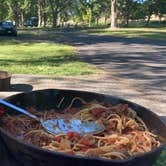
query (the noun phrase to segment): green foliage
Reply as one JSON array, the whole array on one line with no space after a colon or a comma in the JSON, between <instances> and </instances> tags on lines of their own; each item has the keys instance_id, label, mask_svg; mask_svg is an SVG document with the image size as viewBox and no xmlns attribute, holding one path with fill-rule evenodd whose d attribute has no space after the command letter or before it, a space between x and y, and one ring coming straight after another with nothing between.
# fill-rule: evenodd
<instances>
[{"instance_id":1,"label":"green foliage","mask_svg":"<svg viewBox=\"0 0 166 166\"><path fill-rule=\"evenodd\" d=\"M72 5L72 0L49 0L48 3L50 6L50 8L52 16L52 21L53 27L56 27L57 26L58 16L59 15L63 13L66 14L66 12L65 12L69 7L70 6Z\"/></svg>"},{"instance_id":2,"label":"green foliage","mask_svg":"<svg viewBox=\"0 0 166 166\"><path fill-rule=\"evenodd\" d=\"M136 9L132 11L131 18L133 20L143 19L143 21L146 17L146 11L142 3L136 3L135 1L135 4L134 9Z\"/></svg>"},{"instance_id":3,"label":"green foliage","mask_svg":"<svg viewBox=\"0 0 166 166\"><path fill-rule=\"evenodd\" d=\"M147 17L147 26L149 23L150 19L153 13L154 14L160 16L160 17L164 15L165 13L166 15L166 1L164 0L146 0L143 4L143 8L145 12L145 14Z\"/></svg>"},{"instance_id":4,"label":"green foliage","mask_svg":"<svg viewBox=\"0 0 166 166\"><path fill-rule=\"evenodd\" d=\"M166 14L166 1L164 0L147 0L143 3L147 13L147 15L150 14L155 14L157 15L162 14Z\"/></svg>"},{"instance_id":5,"label":"green foliage","mask_svg":"<svg viewBox=\"0 0 166 166\"><path fill-rule=\"evenodd\" d=\"M110 13L110 0L88 0L90 1L84 0L77 0L77 5L76 3L75 8L73 14L73 15L76 20L81 21L90 25L91 25L95 22L98 22L99 18L101 18L103 16L109 17Z\"/></svg>"},{"instance_id":6,"label":"green foliage","mask_svg":"<svg viewBox=\"0 0 166 166\"><path fill-rule=\"evenodd\" d=\"M127 27L128 25L129 19L130 19L132 18L135 11L137 7L137 2L136 2L132 0L118 0L117 7L119 11L120 18L124 19L126 23Z\"/></svg>"},{"instance_id":7,"label":"green foliage","mask_svg":"<svg viewBox=\"0 0 166 166\"><path fill-rule=\"evenodd\" d=\"M7 19L7 15L6 14L9 10L9 9L5 0L0 0L0 21L2 21L6 19Z\"/></svg>"},{"instance_id":8,"label":"green foliage","mask_svg":"<svg viewBox=\"0 0 166 166\"><path fill-rule=\"evenodd\" d=\"M94 24L98 24L99 18L104 18L106 23L106 19L110 18L111 12L110 13L111 7L111 0L53 0L0 0L0 20L4 20L6 19L11 20L15 22L17 26L22 26L24 21L32 17L37 17L41 18L42 25L51 24L55 27L59 25L63 25L66 21L73 20L77 24L89 24L90 27ZM148 24L153 14L157 15L161 18L166 16L166 0L116 0L116 5L118 13L118 19L126 25L128 25L129 20L146 19Z\"/></svg>"}]
</instances>

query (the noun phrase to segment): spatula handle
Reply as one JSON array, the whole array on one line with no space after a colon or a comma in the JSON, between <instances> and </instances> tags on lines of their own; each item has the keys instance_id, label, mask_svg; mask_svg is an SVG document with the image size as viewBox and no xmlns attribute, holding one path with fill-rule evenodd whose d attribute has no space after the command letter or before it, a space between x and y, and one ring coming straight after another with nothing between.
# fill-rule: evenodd
<instances>
[{"instance_id":1,"label":"spatula handle","mask_svg":"<svg viewBox=\"0 0 166 166\"><path fill-rule=\"evenodd\" d=\"M8 102L4 100L0 99L0 104L2 104L6 106L19 112L25 114L23 115L27 115L27 116L32 118L35 119L35 120L40 122L40 119L36 116L30 113L22 108L19 107Z\"/></svg>"}]
</instances>

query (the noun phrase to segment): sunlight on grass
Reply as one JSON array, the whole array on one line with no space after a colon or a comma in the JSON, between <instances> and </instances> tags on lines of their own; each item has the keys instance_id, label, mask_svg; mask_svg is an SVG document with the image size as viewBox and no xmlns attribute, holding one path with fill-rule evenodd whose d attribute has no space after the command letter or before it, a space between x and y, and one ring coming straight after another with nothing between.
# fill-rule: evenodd
<instances>
[{"instance_id":1,"label":"sunlight on grass","mask_svg":"<svg viewBox=\"0 0 166 166\"><path fill-rule=\"evenodd\" d=\"M22 42L15 40L1 40L0 43L0 70L4 70L9 72L11 73L32 74L54 75L62 76L69 75L81 75L94 74L98 72L99 72L99 70L93 66L79 61L77 60L75 50L73 47L65 45L60 44L48 43L36 43Z\"/></svg>"},{"instance_id":2,"label":"sunlight on grass","mask_svg":"<svg viewBox=\"0 0 166 166\"><path fill-rule=\"evenodd\" d=\"M116 36L120 36L130 38L134 37L141 38L158 39L162 40L166 40L166 28L119 28L117 29L112 30L110 29L106 29L100 30L102 29L92 30L87 30L83 31L83 32L96 35L105 35Z\"/></svg>"}]
</instances>

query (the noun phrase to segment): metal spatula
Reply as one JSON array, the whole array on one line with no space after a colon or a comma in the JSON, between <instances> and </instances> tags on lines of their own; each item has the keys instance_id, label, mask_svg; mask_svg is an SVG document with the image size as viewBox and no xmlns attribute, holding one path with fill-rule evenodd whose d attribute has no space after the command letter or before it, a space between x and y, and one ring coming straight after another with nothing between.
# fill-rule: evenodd
<instances>
[{"instance_id":1,"label":"metal spatula","mask_svg":"<svg viewBox=\"0 0 166 166\"><path fill-rule=\"evenodd\" d=\"M103 131L104 129L104 127L103 126L98 124L94 122L82 122L81 120L77 119L51 119L43 121L43 120L25 110L8 102L1 99L0 100L0 104L2 104L8 107L26 115L31 118L37 121L42 125L45 130L54 135L61 133L73 132L77 132L81 134L82 135L89 133L99 133Z\"/></svg>"}]
</instances>

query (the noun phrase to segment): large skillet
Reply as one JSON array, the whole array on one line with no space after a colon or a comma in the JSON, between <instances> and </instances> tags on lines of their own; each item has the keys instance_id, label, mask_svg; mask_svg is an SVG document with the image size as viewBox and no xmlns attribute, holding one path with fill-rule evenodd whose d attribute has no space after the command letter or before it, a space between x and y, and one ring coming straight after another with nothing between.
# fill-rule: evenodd
<instances>
[{"instance_id":1,"label":"large skillet","mask_svg":"<svg viewBox=\"0 0 166 166\"><path fill-rule=\"evenodd\" d=\"M155 161L166 144L166 127L156 114L145 108L132 102L108 95L101 94L82 91L67 90L51 89L47 89L45 90L41 90L18 94L4 99L16 105L23 107L31 106L41 111L51 109L56 107L62 97L65 97L64 103L62 107L68 106L74 96L80 97L87 101L91 101L91 100L95 99L99 101L111 102L113 104L124 103L128 103L130 107L137 111L138 115L143 119L149 128L151 130L157 134L164 139L164 143L159 147L150 152L131 157L127 159L123 160L114 161L96 158L92 158L75 156L68 155L61 153L45 150L27 143L15 138L11 134L7 132L0 125L0 134L5 143L12 154L21 165L26 166L93 166L152 166ZM16 112L11 110L7 110L9 114L16 114ZM81 104L77 101L74 106L78 106Z\"/></svg>"}]
</instances>

